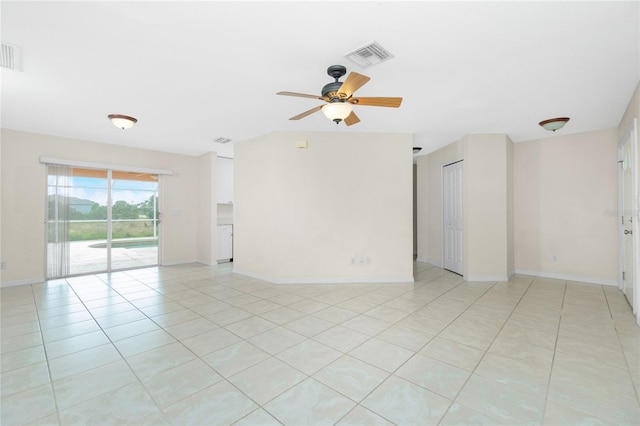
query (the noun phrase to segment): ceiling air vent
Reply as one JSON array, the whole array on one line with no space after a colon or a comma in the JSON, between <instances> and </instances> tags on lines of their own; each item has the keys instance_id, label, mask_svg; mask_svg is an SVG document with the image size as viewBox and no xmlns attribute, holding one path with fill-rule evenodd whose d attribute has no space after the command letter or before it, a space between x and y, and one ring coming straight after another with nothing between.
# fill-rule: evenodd
<instances>
[{"instance_id":1,"label":"ceiling air vent","mask_svg":"<svg viewBox=\"0 0 640 426\"><path fill-rule=\"evenodd\" d=\"M214 139L214 142L224 144L231 142L231 139L223 137L219 137Z\"/></svg>"},{"instance_id":2,"label":"ceiling air vent","mask_svg":"<svg viewBox=\"0 0 640 426\"><path fill-rule=\"evenodd\" d=\"M12 45L2 42L1 45L1 50L0 65L1 67L17 71L22 71L21 62L21 49L17 46Z\"/></svg>"},{"instance_id":3,"label":"ceiling air vent","mask_svg":"<svg viewBox=\"0 0 640 426\"><path fill-rule=\"evenodd\" d=\"M364 68L386 61L395 57L378 43L376 41L361 47L345 55L346 58L354 62Z\"/></svg>"}]
</instances>

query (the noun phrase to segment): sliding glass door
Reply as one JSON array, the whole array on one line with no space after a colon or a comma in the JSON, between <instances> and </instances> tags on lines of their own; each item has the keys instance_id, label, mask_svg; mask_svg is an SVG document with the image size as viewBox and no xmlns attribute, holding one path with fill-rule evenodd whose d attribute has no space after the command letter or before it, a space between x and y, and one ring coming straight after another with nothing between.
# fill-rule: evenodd
<instances>
[{"instance_id":1,"label":"sliding glass door","mask_svg":"<svg viewBox=\"0 0 640 426\"><path fill-rule=\"evenodd\" d=\"M142 173L119 172L113 171L111 182L111 228L112 232L111 245L111 269L122 269L154 265L158 263L158 176Z\"/></svg>"},{"instance_id":2,"label":"sliding glass door","mask_svg":"<svg viewBox=\"0 0 640 426\"><path fill-rule=\"evenodd\" d=\"M158 260L158 175L54 165L48 165L47 180L47 278L51 278L156 265Z\"/></svg>"}]
</instances>

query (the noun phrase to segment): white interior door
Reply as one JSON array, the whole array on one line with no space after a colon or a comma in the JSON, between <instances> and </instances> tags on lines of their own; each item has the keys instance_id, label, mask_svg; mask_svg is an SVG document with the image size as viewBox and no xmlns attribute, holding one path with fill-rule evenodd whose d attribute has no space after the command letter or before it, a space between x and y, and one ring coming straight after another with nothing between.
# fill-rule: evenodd
<instances>
[{"instance_id":1,"label":"white interior door","mask_svg":"<svg viewBox=\"0 0 640 426\"><path fill-rule=\"evenodd\" d=\"M619 162L621 166L619 183L620 187L619 193L620 195L619 205L620 209L620 242L621 288L635 312L637 308L634 297L636 277L634 260L635 244L637 236L635 234L637 227L635 223L637 219L635 203L635 145L634 140L635 130L628 132L621 142L619 153Z\"/></svg>"},{"instance_id":2,"label":"white interior door","mask_svg":"<svg viewBox=\"0 0 640 426\"><path fill-rule=\"evenodd\" d=\"M463 251L463 239L464 235L463 222L463 160L443 167L443 204L444 208L443 217L444 221L443 225L444 247L444 268L453 272L463 275L464 262Z\"/></svg>"}]
</instances>

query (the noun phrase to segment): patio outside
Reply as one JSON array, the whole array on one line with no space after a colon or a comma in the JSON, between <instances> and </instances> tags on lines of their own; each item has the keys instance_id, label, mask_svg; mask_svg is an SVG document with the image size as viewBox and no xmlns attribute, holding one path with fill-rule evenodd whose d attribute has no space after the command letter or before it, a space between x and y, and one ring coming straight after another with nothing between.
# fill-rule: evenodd
<instances>
[{"instance_id":1,"label":"patio outside","mask_svg":"<svg viewBox=\"0 0 640 426\"><path fill-rule=\"evenodd\" d=\"M112 245L111 254L111 270L126 269L157 265L158 261L158 255L157 238L130 238L123 240L114 240ZM86 241L70 241L70 274L73 275L100 272L107 270L107 252L105 240L90 240Z\"/></svg>"}]
</instances>

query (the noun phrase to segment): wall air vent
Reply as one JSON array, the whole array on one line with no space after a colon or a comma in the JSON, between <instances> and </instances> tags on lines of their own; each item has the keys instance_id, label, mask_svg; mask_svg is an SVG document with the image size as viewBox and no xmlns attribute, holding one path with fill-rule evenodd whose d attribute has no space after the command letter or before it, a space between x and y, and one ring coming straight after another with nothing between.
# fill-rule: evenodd
<instances>
[{"instance_id":1,"label":"wall air vent","mask_svg":"<svg viewBox=\"0 0 640 426\"><path fill-rule=\"evenodd\" d=\"M231 142L231 139L223 137L219 137L214 139L214 142L224 144Z\"/></svg>"},{"instance_id":2,"label":"wall air vent","mask_svg":"<svg viewBox=\"0 0 640 426\"><path fill-rule=\"evenodd\" d=\"M1 50L0 65L1 67L17 71L22 71L22 59L21 48L4 42L1 42Z\"/></svg>"},{"instance_id":3,"label":"wall air vent","mask_svg":"<svg viewBox=\"0 0 640 426\"><path fill-rule=\"evenodd\" d=\"M346 58L354 62L364 68L375 65L393 58L394 56L378 43L376 41L361 47L345 55Z\"/></svg>"}]
</instances>

